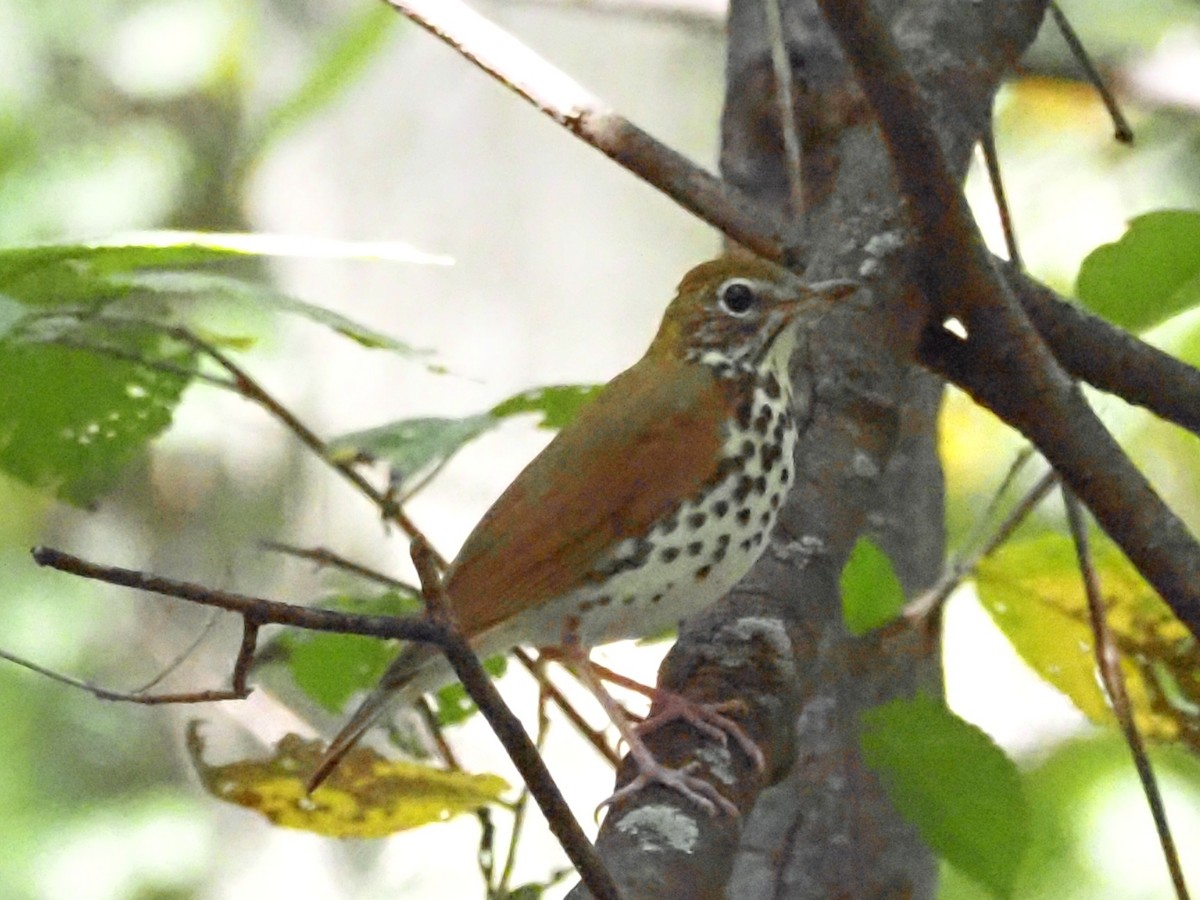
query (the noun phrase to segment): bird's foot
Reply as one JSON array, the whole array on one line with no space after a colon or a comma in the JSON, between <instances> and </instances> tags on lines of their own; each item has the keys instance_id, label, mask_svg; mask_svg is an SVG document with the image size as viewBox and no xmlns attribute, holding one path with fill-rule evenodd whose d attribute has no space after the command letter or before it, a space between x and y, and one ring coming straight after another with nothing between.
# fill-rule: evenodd
<instances>
[{"instance_id":1,"label":"bird's foot","mask_svg":"<svg viewBox=\"0 0 1200 900\"><path fill-rule=\"evenodd\" d=\"M644 685L585 658L585 663L599 679L610 682L648 697L661 708L641 721L635 728L639 735L649 734L674 721L683 720L705 735L727 747L729 736L733 738L750 759L756 771L766 771L765 757L758 745L735 720L726 713L746 713L747 707L743 700L733 700L716 703L703 703L692 701L673 691L663 688Z\"/></svg>"},{"instance_id":2,"label":"bird's foot","mask_svg":"<svg viewBox=\"0 0 1200 900\"><path fill-rule=\"evenodd\" d=\"M685 721L703 734L727 746L729 737L733 738L750 759L757 772L765 771L766 765L764 754L757 744L736 721L729 717L726 713L746 711L746 705L741 699L716 703L700 703L692 701L672 691L657 688L654 697L661 707L635 727L639 736L649 734L672 722L680 720Z\"/></svg>"},{"instance_id":3,"label":"bird's foot","mask_svg":"<svg viewBox=\"0 0 1200 900\"><path fill-rule=\"evenodd\" d=\"M632 796L651 784L661 784L675 791L699 806L712 817L719 811L734 817L739 816L740 812L737 806L707 781L692 774L701 765L694 761L681 768L671 768L660 763L642 743L640 754L631 749L639 768L638 774L627 784L616 791L597 807L597 813L604 808Z\"/></svg>"}]
</instances>

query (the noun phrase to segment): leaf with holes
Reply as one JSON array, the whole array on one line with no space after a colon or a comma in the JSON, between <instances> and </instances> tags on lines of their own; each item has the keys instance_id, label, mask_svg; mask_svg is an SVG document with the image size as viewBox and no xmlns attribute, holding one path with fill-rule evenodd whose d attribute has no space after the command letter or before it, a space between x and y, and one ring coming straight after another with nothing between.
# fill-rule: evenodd
<instances>
[{"instance_id":1,"label":"leaf with holes","mask_svg":"<svg viewBox=\"0 0 1200 900\"><path fill-rule=\"evenodd\" d=\"M31 485L54 491L60 498L79 505L89 505L116 480L122 467L150 440L167 428L189 379L184 373L195 367L193 352L158 334L129 329L121 334L104 336L106 342L147 361L147 365L64 347L0 341L0 441L0 469ZM181 374L153 369L159 363L180 369Z\"/></svg>"},{"instance_id":2,"label":"leaf with holes","mask_svg":"<svg viewBox=\"0 0 1200 900\"><path fill-rule=\"evenodd\" d=\"M877 774L897 809L920 830L922 838L944 859L1001 897L1010 896L1028 841L1030 815L1017 768L983 731L954 715L941 701L927 696L908 700L897 700L865 711L862 715L861 747L866 765Z\"/></svg>"}]
</instances>

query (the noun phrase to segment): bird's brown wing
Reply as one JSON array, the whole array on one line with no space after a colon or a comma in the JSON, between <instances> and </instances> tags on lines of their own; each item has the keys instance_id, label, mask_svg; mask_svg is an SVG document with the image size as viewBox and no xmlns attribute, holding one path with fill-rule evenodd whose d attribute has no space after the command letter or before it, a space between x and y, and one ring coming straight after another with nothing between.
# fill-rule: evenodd
<instances>
[{"instance_id":1,"label":"bird's brown wing","mask_svg":"<svg viewBox=\"0 0 1200 900\"><path fill-rule=\"evenodd\" d=\"M617 377L520 474L484 516L465 543L448 574L447 591L468 634L474 636L520 611L578 587L608 549L624 538L638 538L714 476L723 441L729 386L713 377L708 366L647 357Z\"/></svg>"}]
</instances>

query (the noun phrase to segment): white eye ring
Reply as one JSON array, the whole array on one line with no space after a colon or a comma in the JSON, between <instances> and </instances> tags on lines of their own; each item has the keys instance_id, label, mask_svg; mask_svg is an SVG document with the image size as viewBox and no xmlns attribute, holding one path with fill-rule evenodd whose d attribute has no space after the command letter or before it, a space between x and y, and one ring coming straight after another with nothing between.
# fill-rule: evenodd
<instances>
[{"instance_id":1,"label":"white eye ring","mask_svg":"<svg viewBox=\"0 0 1200 900\"><path fill-rule=\"evenodd\" d=\"M728 313L737 317L744 317L754 308L758 301L758 293L753 283L745 279L739 278L734 278L726 281L718 289L718 300L721 307Z\"/></svg>"}]
</instances>

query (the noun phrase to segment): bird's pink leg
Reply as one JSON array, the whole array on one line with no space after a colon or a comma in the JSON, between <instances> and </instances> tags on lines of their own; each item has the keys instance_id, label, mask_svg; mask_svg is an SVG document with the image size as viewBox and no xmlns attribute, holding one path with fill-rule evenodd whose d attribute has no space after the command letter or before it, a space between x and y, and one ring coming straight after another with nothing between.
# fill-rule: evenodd
<instances>
[{"instance_id":1,"label":"bird's pink leg","mask_svg":"<svg viewBox=\"0 0 1200 900\"><path fill-rule=\"evenodd\" d=\"M660 704L660 709L635 727L639 735L647 735L675 721L683 720L701 732L725 745L731 736L751 760L757 771L764 771L766 766L764 755L757 744L736 721L728 717L725 713L745 711L745 705L740 699L713 704L694 702L673 691L661 688L647 686L589 660L588 664L600 679L641 694Z\"/></svg>"},{"instance_id":2,"label":"bird's pink leg","mask_svg":"<svg viewBox=\"0 0 1200 900\"><path fill-rule=\"evenodd\" d=\"M694 802L711 815L715 815L718 809L734 817L739 815L738 807L708 782L691 774L700 765L695 761L682 768L671 768L660 763L641 738L638 727L632 723L625 711L607 690L593 669L585 653L581 651L582 657L579 661L578 672L580 680L597 699L629 748L629 752L638 765L638 775L601 804L600 809L633 794L652 783L659 783L671 788Z\"/></svg>"}]
</instances>

